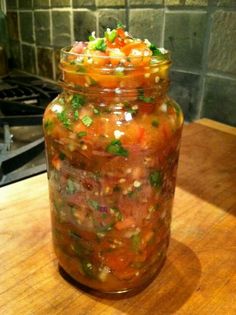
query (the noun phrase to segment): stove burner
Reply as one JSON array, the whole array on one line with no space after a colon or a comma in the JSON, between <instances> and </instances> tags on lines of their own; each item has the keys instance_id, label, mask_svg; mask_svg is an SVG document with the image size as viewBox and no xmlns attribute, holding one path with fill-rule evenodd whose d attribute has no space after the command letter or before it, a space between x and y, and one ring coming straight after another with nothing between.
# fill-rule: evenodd
<instances>
[{"instance_id":1,"label":"stove burner","mask_svg":"<svg viewBox=\"0 0 236 315\"><path fill-rule=\"evenodd\" d=\"M1 144L0 151L1 155L0 160L0 187L17 180L31 176L37 172L37 174L46 171L46 167L45 163L36 167L32 169L21 170L16 173L12 173L16 170L24 165L35 157L44 150L44 139L43 137L37 140L36 140L29 144L25 145L18 149L11 151L9 151L11 147L11 139L12 137L8 125L4 125L3 130L4 128L4 135L5 143Z\"/></svg>"},{"instance_id":2,"label":"stove burner","mask_svg":"<svg viewBox=\"0 0 236 315\"><path fill-rule=\"evenodd\" d=\"M49 82L43 81L35 77L19 74L7 76L0 84L0 133L2 129L3 143L0 142L0 187L25 178L47 171L44 156L44 139L41 132L36 133L39 137L35 140L31 131L24 131L28 128L40 128L42 124L42 118L45 108L50 101L57 96L60 91L57 86ZM20 141L17 136L13 135L16 130L20 134L24 133L24 140Z\"/></svg>"}]
</instances>

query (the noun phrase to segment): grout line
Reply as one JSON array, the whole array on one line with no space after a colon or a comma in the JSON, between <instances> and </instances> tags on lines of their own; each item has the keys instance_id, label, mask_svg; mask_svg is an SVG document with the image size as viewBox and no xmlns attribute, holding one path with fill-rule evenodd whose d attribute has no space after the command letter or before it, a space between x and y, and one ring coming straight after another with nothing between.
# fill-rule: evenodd
<instances>
[{"instance_id":1,"label":"grout line","mask_svg":"<svg viewBox=\"0 0 236 315\"><path fill-rule=\"evenodd\" d=\"M74 28L74 21L73 6L73 0L70 0L70 10L71 16L70 18L71 22L71 26L70 24L71 28L71 43L75 41Z\"/></svg>"},{"instance_id":2,"label":"grout line","mask_svg":"<svg viewBox=\"0 0 236 315\"><path fill-rule=\"evenodd\" d=\"M96 36L100 36L99 27L99 10L97 10L95 11L96 23Z\"/></svg>"},{"instance_id":3,"label":"grout line","mask_svg":"<svg viewBox=\"0 0 236 315\"><path fill-rule=\"evenodd\" d=\"M168 14L185 13L191 13L196 14L205 13L203 12L207 13L208 11L208 9L206 8L200 9L202 10L196 9L188 9L190 10L186 9L176 10L171 10L168 8L166 8L168 12Z\"/></svg>"},{"instance_id":4,"label":"grout line","mask_svg":"<svg viewBox=\"0 0 236 315\"><path fill-rule=\"evenodd\" d=\"M20 68L23 69L23 55L22 42L21 35L20 20L20 14L19 10L16 10L17 16L17 24L18 32L20 47ZM16 1L17 9L18 7L18 0Z\"/></svg>"},{"instance_id":5,"label":"grout line","mask_svg":"<svg viewBox=\"0 0 236 315\"><path fill-rule=\"evenodd\" d=\"M74 8L71 10L76 11L83 12L94 11L89 8ZM99 10L94 10L97 11Z\"/></svg>"},{"instance_id":6,"label":"grout line","mask_svg":"<svg viewBox=\"0 0 236 315\"><path fill-rule=\"evenodd\" d=\"M199 85L200 85L198 96L198 103L195 105L197 106L196 111L196 115L195 119L197 119L201 117L201 115L203 107L203 103L205 95L206 81L206 77L208 69L208 54L210 38L212 25L212 14L214 11L214 9L208 6L207 15L207 19L206 32L204 38L203 50L202 55L202 66Z\"/></svg>"},{"instance_id":7,"label":"grout line","mask_svg":"<svg viewBox=\"0 0 236 315\"><path fill-rule=\"evenodd\" d=\"M52 13L51 4L51 0L49 0L49 19L50 35L50 43L51 47L55 47L53 45L53 35L52 18ZM55 56L54 50L53 48L53 53L52 68L53 80L56 76L55 63L54 59L55 61L54 54Z\"/></svg>"},{"instance_id":8,"label":"grout line","mask_svg":"<svg viewBox=\"0 0 236 315\"><path fill-rule=\"evenodd\" d=\"M21 40L21 42L24 46L25 45L33 47L36 45L33 43L26 42Z\"/></svg>"},{"instance_id":9,"label":"grout line","mask_svg":"<svg viewBox=\"0 0 236 315\"><path fill-rule=\"evenodd\" d=\"M164 47L165 46L164 42L165 44L165 35L166 19L166 11L164 7L163 14L163 22L161 36L161 47Z\"/></svg>"},{"instance_id":10,"label":"grout line","mask_svg":"<svg viewBox=\"0 0 236 315\"><path fill-rule=\"evenodd\" d=\"M201 71L195 70L191 70L179 68L173 66L171 69L171 71L185 73L197 75L201 75Z\"/></svg>"},{"instance_id":11,"label":"grout line","mask_svg":"<svg viewBox=\"0 0 236 315\"><path fill-rule=\"evenodd\" d=\"M52 20L52 10L49 9L49 20L50 34L50 45L52 45L53 41L53 35ZM49 0L49 5L51 8L51 0Z\"/></svg>"},{"instance_id":12,"label":"grout line","mask_svg":"<svg viewBox=\"0 0 236 315\"><path fill-rule=\"evenodd\" d=\"M63 7L65 8L57 7L52 7L51 10L54 11L63 11L61 12L66 11L71 11L72 7Z\"/></svg>"},{"instance_id":13,"label":"grout line","mask_svg":"<svg viewBox=\"0 0 236 315\"><path fill-rule=\"evenodd\" d=\"M130 15L129 4L129 0L125 0L125 13L126 25L126 29L129 33L129 19Z\"/></svg>"},{"instance_id":14,"label":"grout line","mask_svg":"<svg viewBox=\"0 0 236 315\"><path fill-rule=\"evenodd\" d=\"M2 11L4 14L5 16L7 13L6 1L4 0L0 0Z\"/></svg>"},{"instance_id":15,"label":"grout line","mask_svg":"<svg viewBox=\"0 0 236 315\"><path fill-rule=\"evenodd\" d=\"M221 73L217 71L208 71L207 74L209 76L216 77L214 78L219 78L223 79L236 81L236 78L234 74L225 73Z\"/></svg>"},{"instance_id":16,"label":"grout line","mask_svg":"<svg viewBox=\"0 0 236 315\"><path fill-rule=\"evenodd\" d=\"M37 53L37 48L38 48L36 44L36 39L35 24L35 18L34 13L31 9L32 13L32 25L33 23L32 27L33 39L34 43L33 46L34 44L35 58L35 66L36 74L40 73L39 72L38 62Z\"/></svg>"}]
</instances>

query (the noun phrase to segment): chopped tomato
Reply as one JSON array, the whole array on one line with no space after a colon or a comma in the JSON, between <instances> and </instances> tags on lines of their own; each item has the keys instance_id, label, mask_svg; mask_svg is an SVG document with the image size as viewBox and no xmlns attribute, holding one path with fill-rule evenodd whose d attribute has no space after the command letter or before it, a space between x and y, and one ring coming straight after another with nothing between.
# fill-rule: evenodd
<instances>
[{"instance_id":1,"label":"chopped tomato","mask_svg":"<svg viewBox=\"0 0 236 315\"><path fill-rule=\"evenodd\" d=\"M133 217L128 217L126 218L122 221L120 221L115 224L115 228L118 230L121 230L133 227L135 227L135 219L134 221Z\"/></svg>"}]
</instances>

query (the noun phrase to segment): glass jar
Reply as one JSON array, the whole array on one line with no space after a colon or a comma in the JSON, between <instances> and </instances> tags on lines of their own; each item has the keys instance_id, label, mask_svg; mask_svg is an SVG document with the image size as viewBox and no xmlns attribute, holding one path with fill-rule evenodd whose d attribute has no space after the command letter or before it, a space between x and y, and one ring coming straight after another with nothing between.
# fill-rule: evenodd
<instances>
[{"instance_id":1,"label":"glass jar","mask_svg":"<svg viewBox=\"0 0 236 315\"><path fill-rule=\"evenodd\" d=\"M166 95L169 83L168 73L171 60L154 57L151 64L130 64L128 59L124 67L111 67L106 64L106 58L98 57L97 62L85 62L85 56L75 54L64 48L61 53L62 86L64 91L48 105L43 119L47 156L49 188L54 249L60 265L64 271L79 283L97 292L112 293L138 292L152 281L161 268L165 260L170 236L171 211L175 187L176 174L183 120L183 116L179 106Z\"/></svg>"}]
</instances>

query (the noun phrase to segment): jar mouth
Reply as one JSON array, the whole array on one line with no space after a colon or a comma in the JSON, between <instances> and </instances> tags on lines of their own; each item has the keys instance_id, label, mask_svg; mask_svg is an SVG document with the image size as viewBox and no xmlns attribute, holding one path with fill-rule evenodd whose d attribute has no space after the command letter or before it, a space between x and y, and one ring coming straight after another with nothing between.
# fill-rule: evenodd
<instances>
[{"instance_id":1,"label":"jar mouth","mask_svg":"<svg viewBox=\"0 0 236 315\"><path fill-rule=\"evenodd\" d=\"M97 54L89 56L88 54L79 54L71 51L71 46L62 49L59 67L61 71L61 76L62 80L67 87L72 87L81 89L88 88L92 90L103 89L112 90L116 91L118 89L124 90L159 87L159 89L166 89L169 81L169 70L171 62L168 50L167 52L158 56L147 56L143 55L135 56L126 56L122 57L116 56L105 56ZM95 50L96 53L99 52Z\"/></svg>"},{"instance_id":2,"label":"jar mouth","mask_svg":"<svg viewBox=\"0 0 236 315\"><path fill-rule=\"evenodd\" d=\"M171 56L170 51L163 49L163 53L157 56L150 56L140 55L128 56L124 57L125 60L129 60L131 65L127 66L119 64L121 65L118 66L123 66L126 68L136 68L141 67L143 68L144 66L134 65L132 61L143 58L148 57L150 58L150 63L146 65L145 66L148 67L152 67L164 65L170 65L171 63ZM74 52L71 51L72 46L67 46L63 48L62 48L60 52L60 62L68 62L72 63L70 59L74 61L75 65L78 64L82 64L86 57L87 59L95 57L91 54L81 54ZM96 55L96 60L107 61L111 60L112 61L116 60L121 57L114 55L112 56ZM94 63L95 64L90 64L96 67L96 66L98 67L99 66Z\"/></svg>"}]
</instances>

